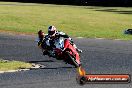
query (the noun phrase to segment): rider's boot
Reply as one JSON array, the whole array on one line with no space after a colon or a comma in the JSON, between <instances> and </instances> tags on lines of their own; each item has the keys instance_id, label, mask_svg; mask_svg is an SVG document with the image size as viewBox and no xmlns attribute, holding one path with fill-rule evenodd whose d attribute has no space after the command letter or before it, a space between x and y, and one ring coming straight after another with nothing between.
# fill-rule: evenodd
<instances>
[{"instance_id":1,"label":"rider's boot","mask_svg":"<svg viewBox=\"0 0 132 88\"><path fill-rule=\"evenodd\" d=\"M48 51L43 51L43 55L48 55L49 54Z\"/></svg>"}]
</instances>

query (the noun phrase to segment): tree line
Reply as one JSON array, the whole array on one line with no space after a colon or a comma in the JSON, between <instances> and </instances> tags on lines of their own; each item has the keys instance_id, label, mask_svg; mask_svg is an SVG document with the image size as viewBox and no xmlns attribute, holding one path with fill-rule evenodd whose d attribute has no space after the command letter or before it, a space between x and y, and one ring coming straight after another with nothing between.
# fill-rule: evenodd
<instances>
[{"instance_id":1,"label":"tree line","mask_svg":"<svg viewBox=\"0 0 132 88\"><path fill-rule=\"evenodd\" d=\"M53 4L57 4L72 5L85 5L100 6L132 6L132 0L2 0L4 1L8 1L21 2L25 2L40 3Z\"/></svg>"}]
</instances>

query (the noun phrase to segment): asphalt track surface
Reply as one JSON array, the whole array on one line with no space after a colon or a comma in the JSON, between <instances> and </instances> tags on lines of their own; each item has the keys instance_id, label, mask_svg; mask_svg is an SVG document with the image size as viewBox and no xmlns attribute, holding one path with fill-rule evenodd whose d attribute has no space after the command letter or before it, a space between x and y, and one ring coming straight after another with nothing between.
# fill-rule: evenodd
<instances>
[{"instance_id":1,"label":"asphalt track surface","mask_svg":"<svg viewBox=\"0 0 132 88\"><path fill-rule=\"evenodd\" d=\"M45 68L41 69L36 69L28 71L24 71L12 73L8 73L0 74L0 88L132 88L132 83L126 84L87 84L83 86L80 86L76 81L76 69L74 68L70 65L68 65L61 61L55 60L57 59L46 57L48 56L43 56L41 50L37 47L36 42L34 42L35 37L33 36L13 35L7 36L3 34L0 34L0 58L6 59L9 60L16 60L29 62L38 63L46 66ZM132 75L132 41L124 41L108 40L102 39L104 40L94 39L84 39L86 38L80 39L74 38L74 40L78 47L82 49L84 51L81 55L81 59L83 66L87 73L88 74L128 74Z\"/></svg>"}]
</instances>

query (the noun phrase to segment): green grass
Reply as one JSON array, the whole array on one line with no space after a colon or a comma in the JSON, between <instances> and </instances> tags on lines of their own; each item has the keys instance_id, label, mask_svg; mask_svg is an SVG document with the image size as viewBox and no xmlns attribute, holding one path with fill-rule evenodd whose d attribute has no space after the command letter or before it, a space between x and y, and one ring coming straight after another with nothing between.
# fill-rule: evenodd
<instances>
[{"instance_id":1,"label":"green grass","mask_svg":"<svg viewBox=\"0 0 132 88\"><path fill-rule=\"evenodd\" d=\"M29 63L22 62L18 61L10 61L0 60L0 71L5 71L12 70L16 70L22 68L30 68L32 65Z\"/></svg>"},{"instance_id":2,"label":"green grass","mask_svg":"<svg viewBox=\"0 0 132 88\"><path fill-rule=\"evenodd\" d=\"M132 36L130 35L124 35L123 33L124 29L128 28L132 28L132 8L130 7L106 7L86 6L78 6L58 5L42 4L24 3L4 2L0 2L0 30L5 31L25 33L29 33L36 34L39 29L43 29L45 33L46 32L49 25L54 25L60 30L65 32L71 36L73 37L77 37L96 38L101 38L114 39L131 40L132 38Z\"/></svg>"}]
</instances>

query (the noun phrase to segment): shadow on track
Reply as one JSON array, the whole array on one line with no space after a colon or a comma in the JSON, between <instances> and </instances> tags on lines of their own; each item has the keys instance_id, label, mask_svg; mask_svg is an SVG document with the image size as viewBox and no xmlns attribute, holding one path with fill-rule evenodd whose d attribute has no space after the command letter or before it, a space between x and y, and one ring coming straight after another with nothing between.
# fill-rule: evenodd
<instances>
[{"instance_id":1,"label":"shadow on track","mask_svg":"<svg viewBox=\"0 0 132 88\"><path fill-rule=\"evenodd\" d=\"M39 70L40 69L51 70L64 69L72 69L76 67L41 67L39 68L32 68L29 70Z\"/></svg>"},{"instance_id":2,"label":"shadow on track","mask_svg":"<svg viewBox=\"0 0 132 88\"><path fill-rule=\"evenodd\" d=\"M43 60L41 61L28 61L28 63L33 63L44 62L55 62L52 60Z\"/></svg>"},{"instance_id":3,"label":"shadow on track","mask_svg":"<svg viewBox=\"0 0 132 88\"><path fill-rule=\"evenodd\" d=\"M70 66L68 67L41 67L36 69L72 69L76 67ZM28 61L28 63L33 63L46 62L55 62L52 60L43 60L41 61ZM33 67L32 71L34 69Z\"/></svg>"},{"instance_id":4,"label":"shadow on track","mask_svg":"<svg viewBox=\"0 0 132 88\"><path fill-rule=\"evenodd\" d=\"M39 68L42 69L72 69L76 67L48 67L50 68L44 67L46 68Z\"/></svg>"}]
</instances>

